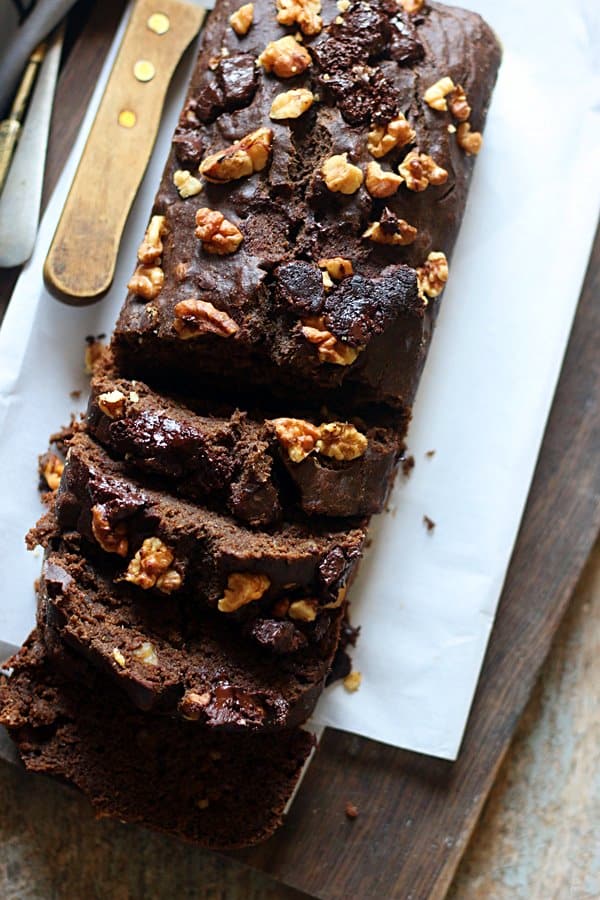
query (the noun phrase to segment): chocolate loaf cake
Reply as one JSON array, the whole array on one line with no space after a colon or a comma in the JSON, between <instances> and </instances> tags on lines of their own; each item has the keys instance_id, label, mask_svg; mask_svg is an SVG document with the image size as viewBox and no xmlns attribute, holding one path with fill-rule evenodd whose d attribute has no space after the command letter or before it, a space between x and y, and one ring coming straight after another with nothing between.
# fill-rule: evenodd
<instances>
[{"instance_id":1,"label":"chocolate loaf cake","mask_svg":"<svg viewBox=\"0 0 600 900\"><path fill-rule=\"evenodd\" d=\"M179 398L155 391L142 381L122 378L109 352L95 372L86 420L89 432L115 457L126 460L130 469L161 476L173 492L227 511L251 525L269 525L281 518L284 509L299 508L308 514L328 516L363 516L382 511L404 448L396 428L371 426L354 418L352 422L304 418L301 412L290 418L255 410L250 414L213 403L211 414L197 414Z\"/></svg>"},{"instance_id":2,"label":"chocolate loaf cake","mask_svg":"<svg viewBox=\"0 0 600 900\"><path fill-rule=\"evenodd\" d=\"M283 522L273 532L253 530L228 517L173 497L154 485L130 476L124 463L112 459L87 433L78 433L72 438L51 518L55 518L60 532L77 531L93 545L120 562L117 574L141 593L152 592L172 596L180 592L193 597L197 607L217 608L225 616L237 613L246 617L259 614L283 598L309 604L313 620L321 607L337 602L359 560L366 533L362 524L336 525L337 520L310 522ZM30 535L29 544L46 543L51 528L44 519Z\"/></svg>"},{"instance_id":3,"label":"chocolate loaf cake","mask_svg":"<svg viewBox=\"0 0 600 900\"><path fill-rule=\"evenodd\" d=\"M34 631L20 652L5 665L12 667L11 678L0 678L0 721L9 731L28 771L54 776L77 787L90 801L98 816L140 824L216 850L246 846L265 840L281 824L283 812L314 743L311 734L299 729L266 735L221 735L188 722L141 713L129 705L124 695L91 670L82 669L77 660L74 676L68 677L51 664L40 635ZM55 646L54 653L68 654Z\"/></svg>"},{"instance_id":4,"label":"chocolate loaf cake","mask_svg":"<svg viewBox=\"0 0 600 900\"><path fill-rule=\"evenodd\" d=\"M499 43L487 25L474 13L433 3L362 0L352 3L256 0L249 21L236 30L237 1L222 0L209 19L196 69L127 298L115 332L114 346L124 373L176 373L188 396L206 389L201 384L233 384L238 395L245 390L309 397L315 406L334 396L335 406L355 414L360 405L384 403L398 409L399 421L406 423L420 374L466 200L468 185L500 59Z\"/></svg>"},{"instance_id":5,"label":"chocolate loaf cake","mask_svg":"<svg viewBox=\"0 0 600 900\"><path fill-rule=\"evenodd\" d=\"M75 546L61 545L46 556L39 588L39 626L57 633L61 640L118 684L137 708L180 716L212 729L259 731L293 727L307 720L322 690L338 644L344 609L342 605L322 613L316 621L304 622L290 617L291 606L260 616L239 629L219 613L199 611L193 599L141 596L133 587L115 580L115 569L93 557L83 559Z\"/></svg>"}]
</instances>

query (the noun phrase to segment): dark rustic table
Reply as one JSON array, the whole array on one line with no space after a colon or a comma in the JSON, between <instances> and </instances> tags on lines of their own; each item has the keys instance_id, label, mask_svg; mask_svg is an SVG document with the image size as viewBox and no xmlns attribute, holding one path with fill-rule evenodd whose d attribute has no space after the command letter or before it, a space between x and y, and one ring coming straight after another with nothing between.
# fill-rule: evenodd
<instances>
[{"instance_id":1,"label":"dark rustic table","mask_svg":"<svg viewBox=\"0 0 600 900\"><path fill-rule=\"evenodd\" d=\"M0 859L0 897L141 897L298 897L282 884L293 885L322 898L442 898L446 893L490 791L600 527L600 470L597 462L600 443L600 315L596 301L600 279L600 243L597 239L536 473L508 576L459 761L452 764L397 750L352 736L328 731L284 827L267 845L231 855L279 879L275 887L258 874L218 857L136 829L106 822L94 823L84 800L40 779L25 778L20 771L0 765L3 802L0 811L0 832L4 839ZM46 198L71 146L123 6L122 0L108 0L94 4L81 0L70 19L66 56L56 100L47 170ZM490 881L493 851L489 868L482 873L477 854L461 873L457 897L586 897L575 894L508 893ZM0 312L6 305L18 272L0 272ZM360 808L359 817L351 823L342 812L349 798ZM526 787L523 794L529 803L540 796ZM550 661L547 677L561 690ZM554 697L536 700L552 707ZM478 883L488 886L479 894Z\"/></svg>"}]
</instances>

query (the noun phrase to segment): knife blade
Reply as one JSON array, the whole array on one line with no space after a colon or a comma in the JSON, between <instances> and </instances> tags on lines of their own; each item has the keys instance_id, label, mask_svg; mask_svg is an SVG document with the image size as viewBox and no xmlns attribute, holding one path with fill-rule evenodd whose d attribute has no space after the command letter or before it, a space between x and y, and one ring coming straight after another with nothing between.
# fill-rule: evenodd
<instances>
[{"instance_id":1,"label":"knife blade","mask_svg":"<svg viewBox=\"0 0 600 900\"><path fill-rule=\"evenodd\" d=\"M119 245L126 219L146 168L158 130L163 104L171 78L184 51L198 32L205 17L205 7L177 0L137 0L134 6L45 262L44 275L47 286L61 301L77 304L93 302L107 291L113 279Z\"/></svg>"},{"instance_id":2,"label":"knife blade","mask_svg":"<svg viewBox=\"0 0 600 900\"><path fill-rule=\"evenodd\" d=\"M63 40L63 30L61 27L50 40L45 57L41 65L25 121L6 181L0 197L0 268L20 265L28 259L33 249L37 232L43 186L46 152L54 94L58 72Z\"/></svg>"}]
</instances>

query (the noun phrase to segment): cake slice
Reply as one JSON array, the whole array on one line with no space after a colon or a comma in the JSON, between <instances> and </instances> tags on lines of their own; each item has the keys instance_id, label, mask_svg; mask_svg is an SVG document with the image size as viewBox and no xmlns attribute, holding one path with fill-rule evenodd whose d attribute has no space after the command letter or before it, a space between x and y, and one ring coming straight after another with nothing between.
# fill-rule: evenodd
<instances>
[{"instance_id":1,"label":"cake slice","mask_svg":"<svg viewBox=\"0 0 600 900\"><path fill-rule=\"evenodd\" d=\"M19 653L5 664L12 669L11 677L0 676L0 723L7 727L27 770L52 776L77 787L90 801L97 815L146 826L212 849L243 847L266 840L281 823L284 811L313 745L313 736L302 730L283 731L275 735L221 735L188 722L141 713L130 706L125 697L95 672L68 658L67 649L56 646L53 654L62 656L72 675L67 678L50 660L39 634L34 632Z\"/></svg>"},{"instance_id":2,"label":"cake slice","mask_svg":"<svg viewBox=\"0 0 600 900\"><path fill-rule=\"evenodd\" d=\"M131 476L125 463L113 460L87 433L79 433L72 438L51 518L55 516L60 532L77 531L92 545L118 561L117 575L142 595L152 592L173 597L181 591L192 597L197 607L218 608L222 616L240 618L255 617L286 597L292 604L303 601L304 607L289 607L313 621L321 608L337 602L359 560L365 537L364 524L351 520L342 527L337 520L284 522L272 531L258 531L244 526L232 518L172 496L161 490L161 482L142 481ZM28 542L47 544L50 527L45 519L31 534Z\"/></svg>"},{"instance_id":3,"label":"cake slice","mask_svg":"<svg viewBox=\"0 0 600 900\"><path fill-rule=\"evenodd\" d=\"M283 509L301 508L305 513L329 516L362 516L382 511L403 449L401 432L395 427L370 427L361 421L314 420L297 411L285 416L253 410L250 414L229 409L213 400L210 414L198 414L180 399L152 389L145 382L122 378L109 352L95 370L87 415L87 430L115 457L126 460L131 470L161 476L173 492L225 510L252 525L269 525L281 518Z\"/></svg>"},{"instance_id":4,"label":"cake slice","mask_svg":"<svg viewBox=\"0 0 600 900\"><path fill-rule=\"evenodd\" d=\"M307 5L255 0L249 28L238 31L229 22L239 5L237 0L221 0L209 18L197 65L125 303L114 336L114 346L124 370L136 377L169 372L191 397L228 383L238 391L302 398L316 409L324 402L355 415L358 407L386 403L407 421L431 337L441 293L448 278L448 261L457 236L502 51L492 31L476 13L434 3L358 0L341 11L333 0Z\"/></svg>"},{"instance_id":5,"label":"cake slice","mask_svg":"<svg viewBox=\"0 0 600 900\"><path fill-rule=\"evenodd\" d=\"M126 693L137 708L176 715L216 730L258 731L287 729L307 720L323 688L339 641L344 609L342 605L323 613L315 623L294 622L282 609L275 615L259 617L244 625L245 634L217 612L200 612L192 599L145 596L124 582L115 582L115 571L108 563L102 564L97 558L85 559L75 547L63 544L46 556L39 588L39 624L103 672Z\"/></svg>"}]
</instances>

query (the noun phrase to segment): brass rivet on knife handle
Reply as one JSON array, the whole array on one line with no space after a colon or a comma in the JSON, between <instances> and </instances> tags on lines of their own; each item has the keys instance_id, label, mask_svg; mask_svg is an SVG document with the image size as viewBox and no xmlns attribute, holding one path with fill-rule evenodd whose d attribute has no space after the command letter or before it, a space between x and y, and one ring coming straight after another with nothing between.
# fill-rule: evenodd
<instances>
[{"instance_id":1,"label":"brass rivet on knife handle","mask_svg":"<svg viewBox=\"0 0 600 900\"><path fill-rule=\"evenodd\" d=\"M78 304L94 301L107 291L113 279L118 250L125 222L148 162L157 133L165 97L173 73L183 53L201 27L205 14L203 7L175 0L160 0L159 9L156 0L137 0L129 21L45 262L44 276L49 289L65 302ZM150 61L155 73L150 80L138 80L134 72L139 61ZM149 68L141 72L147 76Z\"/></svg>"}]
</instances>

